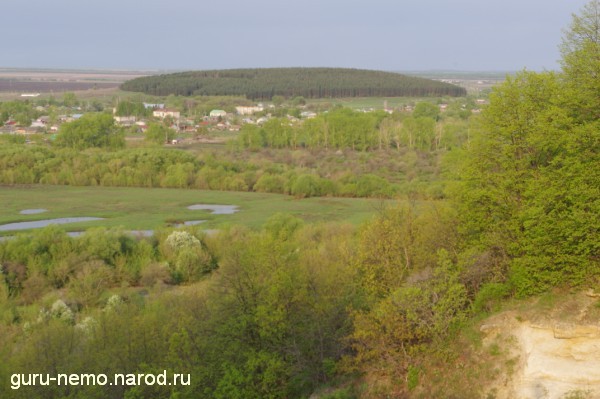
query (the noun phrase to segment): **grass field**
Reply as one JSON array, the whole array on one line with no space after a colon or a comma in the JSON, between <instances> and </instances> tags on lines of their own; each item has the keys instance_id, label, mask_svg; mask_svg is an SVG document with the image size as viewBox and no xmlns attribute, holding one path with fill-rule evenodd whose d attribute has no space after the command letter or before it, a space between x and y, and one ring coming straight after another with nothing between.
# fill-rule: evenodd
<instances>
[{"instance_id":1,"label":"grass field","mask_svg":"<svg viewBox=\"0 0 600 399\"><path fill-rule=\"evenodd\" d=\"M0 187L0 225L9 223L69 217L102 217L106 220L61 225L66 231L80 231L92 226L121 227L130 230L149 230L168 226L174 223L195 220L208 220L201 226L207 229L212 229L229 224L241 224L254 228L261 226L270 216L278 212L288 213L301 218L307 222L343 221L358 224L368 219L385 205L381 200L337 198L320 198L298 199L286 195L256 193L208 191L176 189L51 186L19 186L17 187ZM229 215L212 215L210 211L188 210L187 206L196 204L239 205L239 212ZM47 212L31 215L20 215L20 210L45 208ZM15 232L5 231L1 235L11 235Z\"/></svg>"}]
</instances>

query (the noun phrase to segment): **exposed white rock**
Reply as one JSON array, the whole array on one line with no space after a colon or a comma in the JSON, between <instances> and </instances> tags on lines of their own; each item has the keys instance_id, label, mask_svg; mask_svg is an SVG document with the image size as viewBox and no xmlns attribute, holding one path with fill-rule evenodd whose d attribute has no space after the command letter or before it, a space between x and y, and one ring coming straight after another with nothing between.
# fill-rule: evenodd
<instances>
[{"instance_id":1,"label":"exposed white rock","mask_svg":"<svg viewBox=\"0 0 600 399\"><path fill-rule=\"evenodd\" d=\"M524 323L516 329L514 334L517 339L522 355L521 367L514 376L514 388L515 398L522 399L556 399L568 397L585 398L600 398L600 332L597 326L557 325L553 328L537 326L528 323Z\"/></svg>"}]
</instances>

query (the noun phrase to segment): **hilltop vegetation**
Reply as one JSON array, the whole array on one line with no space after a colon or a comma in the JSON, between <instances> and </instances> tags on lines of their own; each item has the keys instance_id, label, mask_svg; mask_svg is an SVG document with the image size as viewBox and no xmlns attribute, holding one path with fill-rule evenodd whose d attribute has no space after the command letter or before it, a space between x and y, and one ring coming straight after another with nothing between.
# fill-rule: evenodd
<instances>
[{"instance_id":1,"label":"hilltop vegetation","mask_svg":"<svg viewBox=\"0 0 600 399\"><path fill-rule=\"evenodd\" d=\"M137 78L126 82L120 87L124 90L162 96L173 94L189 96L194 95L244 95L248 98L258 100L269 100L274 96L278 95L290 98L300 96L307 98L348 97L451 96L466 96L466 90L450 84L389 72L336 68L268 68L266 69L242 69L195 71Z\"/></svg>"},{"instance_id":2,"label":"hilltop vegetation","mask_svg":"<svg viewBox=\"0 0 600 399\"><path fill-rule=\"evenodd\" d=\"M0 380L13 382L12 375L18 372L26 381L18 391L0 383L0 396L19 398L265 398L499 398L493 384L502 373L521 379L517 372L531 357L513 358L494 326L487 330L496 337L482 357L482 330L472 326L502 306L531 303L519 299L558 291L565 305L571 292L600 286L600 123L599 106L600 1L592 0L564 37L562 72L520 72L492 91L489 105L478 115L463 115L461 108L452 122L434 106L416 106L412 114L361 113L335 109L294 126L282 115L258 127L244 128L219 154L195 154L172 148L117 148L101 140L88 149L76 140L55 143L63 148L8 145L0 150L0 183L118 186L170 187L290 193L289 203L307 201L304 197L334 195L402 198L394 204L382 200L372 219L358 227L338 222L311 223L304 212L289 214L275 213L260 226L231 225L210 236L195 226L182 229L161 229L154 236L138 240L119 229L92 229L75 239L56 227L22 234L0 243ZM28 374L146 373L191 376L189 384L170 385L126 384L87 385L29 384ZM562 311L597 324L600 319L600 302L593 291L585 310L567 305ZM438 195L426 195L439 181L433 175L445 179ZM596 392L581 391L561 397L596 397ZM535 391L543 393L546 388L535 378ZM70 125L74 135L81 125Z\"/></svg>"}]
</instances>

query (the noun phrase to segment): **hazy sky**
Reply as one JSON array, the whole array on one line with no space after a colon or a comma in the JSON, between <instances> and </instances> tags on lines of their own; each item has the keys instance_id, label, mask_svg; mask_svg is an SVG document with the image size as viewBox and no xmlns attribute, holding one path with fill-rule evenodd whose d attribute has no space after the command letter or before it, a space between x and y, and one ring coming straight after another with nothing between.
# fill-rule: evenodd
<instances>
[{"instance_id":1,"label":"hazy sky","mask_svg":"<svg viewBox=\"0 0 600 399\"><path fill-rule=\"evenodd\" d=\"M571 13L578 13L587 0L309 0L302 1L264 0L1 0L0 20L0 67L148 69L202 69L248 67L309 66L332 66L389 70L492 70L496 71L556 69L562 32L571 22Z\"/></svg>"}]
</instances>

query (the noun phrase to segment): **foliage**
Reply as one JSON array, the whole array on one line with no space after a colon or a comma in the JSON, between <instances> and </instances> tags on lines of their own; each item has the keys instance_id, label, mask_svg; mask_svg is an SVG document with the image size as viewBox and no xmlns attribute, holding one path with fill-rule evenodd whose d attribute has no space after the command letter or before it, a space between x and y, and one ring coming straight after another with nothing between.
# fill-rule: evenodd
<instances>
[{"instance_id":1,"label":"foliage","mask_svg":"<svg viewBox=\"0 0 600 399\"><path fill-rule=\"evenodd\" d=\"M432 103L428 102L418 102L415 106L413 113L414 118L419 118L423 117L432 119L437 120L440 115L440 110L438 106Z\"/></svg>"},{"instance_id":2,"label":"foliage","mask_svg":"<svg viewBox=\"0 0 600 399\"><path fill-rule=\"evenodd\" d=\"M66 286L74 295L68 300L53 300L29 316L19 307L20 318L0 327L0 336L11 350L3 359L2 378L10 378L5 370L15 373L35 372L94 373L166 372L171 379L173 372L192 374L192 383L188 386L152 387L104 386L36 386L12 392L6 384L0 387L0 394L11 392L12 397L60 397L68 394L89 397L168 397L172 395L186 397L305 397L332 377L331 370L344 352L344 338L349 332L348 309L353 306L353 270L349 267L351 231L338 225L301 227L297 221L279 215L268 223L264 231L255 232L233 229L215 238L206 245L188 232L176 231L158 238L152 261L159 261L200 245L206 251L212 251L219 260L219 269L207 281L176 291L120 289L123 279L118 270L96 259L91 264L77 263L71 273L73 280ZM0 243L0 262L16 262L51 235L48 230ZM64 257L77 256L87 257L87 242L79 244L80 239L66 236L45 248L42 255L55 254L47 266L48 272L58 266ZM132 261L135 251L121 247L119 257L125 262ZM9 341L6 328L28 331ZM107 250L95 249L94 253L112 252L112 241L99 244ZM63 239L73 248L63 253L57 248L64 246ZM33 259L24 259L24 267L29 268L34 264ZM8 299L15 305L23 292ZM147 241L135 241L130 244L135 247ZM81 285L81 289L72 292L73 284ZM39 359L39 349L44 350L43 359ZM161 252L175 249L171 254Z\"/></svg>"},{"instance_id":3,"label":"foliage","mask_svg":"<svg viewBox=\"0 0 600 399\"><path fill-rule=\"evenodd\" d=\"M145 133L145 138L147 141L159 144L169 143L175 138L176 132L172 129L162 124L158 123L150 123Z\"/></svg>"},{"instance_id":4,"label":"foliage","mask_svg":"<svg viewBox=\"0 0 600 399\"><path fill-rule=\"evenodd\" d=\"M117 149L125 146L124 134L115 124L112 116L108 114L86 114L79 119L62 125L60 132L55 142L56 146L72 148L78 150L94 147Z\"/></svg>"},{"instance_id":5,"label":"foliage","mask_svg":"<svg viewBox=\"0 0 600 399\"><path fill-rule=\"evenodd\" d=\"M222 151L216 154L207 152L195 156L190 152L159 148L129 149L109 152L96 149L77 150L34 146L7 145L0 147L0 184L45 184L83 186L190 188L231 191L253 191L296 195L300 197L326 196L392 198L397 195L410 193L427 198L440 195L431 192L431 181L443 182L438 164L442 154L424 153L414 151L398 154L385 151L364 154L349 152L344 154L315 150L299 150L292 153L285 149L275 154L265 150L255 154Z\"/></svg>"},{"instance_id":6,"label":"foliage","mask_svg":"<svg viewBox=\"0 0 600 399\"><path fill-rule=\"evenodd\" d=\"M424 151L435 151L453 146L459 148L466 139L464 132L466 126L452 119L438 122L439 108L431 103L418 103L426 105L421 112L419 106L411 116L390 116L382 112L361 112L343 108L338 108L298 124L291 124L287 118L272 118L262 126L244 125L236 142L237 147L250 149L255 151L261 148L301 148L349 149L361 151L371 151L377 149L400 148L416 149Z\"/></svg>"},{"instance_id":7,"label":"foliage","mask_svg":"<svg viewBox=\"0 0 600 399\"><path fill-rule=\"evenodd\" d=\"M597 120L600 116L600 85L598 78L600 71L600 29L600 1L592 0L585 5L578 15L573 15L571 26L565 32L561 46L562 57L561 62L565 78L565 91L569 94L566 99L569 104L570 111L579 119L590 121Z\"/></svg>"},{"instance_id":8,"label":"foliage","mask_svg":"<svg viewBox=\"0 0 600 399\"><path fill-rule=\"evenodd\" d=\"M254 100L258 99L267 100L285 97L292 98L301 96L307 98L344 97L367 97L374 96L383 97L406 96L462 96L466 94L465 89L445 83L388 72L335 68L271 68L267 69L241 69L196 71L138 78L126 82L121 86L122 90L143 92L149 94L164 96L172 94L179 95L213 95L242 95Z\"/></svg>"},{"instance_id":9,"label":"foliage","mask_svg":"<svg viewBox=\"0 0 600 399\"><path fill-rule=\"evenodd\" d=\"M199 239L188 232L184 231L173 231L166 239L161 249L162 254L168 262L172 272L174 282L189 282L197 280L203 275L211 271L214 267L213 261L210 255L202 245Z\"/></svg>"},{"instance_id":10,"label":"foliage","mask_svg":"<svg viewBox=\"0 0 600 399\"><path fill-rule=\"evenodd\" d=\"M598 1L592 1L585 7L581 16L575 16L571 30L567 32L563 46L563 74L522 72L495 89L490 96L490 104L483 114L480 128L465 156L456 198L462 219L462 229L473 246L506 254L507 267L504 277L509 282L514 294L521 296L542 292L551 287L566 284L576 286L584 284L594 275L598 275L599 232L600 225L596 216L600 211L600 177L597 166L600 162L600 134L595 92L597 60L597 37L586 32L598 32Z\"/></svg>"},{"instance_id":11,"label":"foliage","mask_svg":"<svg viewBox=\"0 0 600 399\"><path fill-rule=\"evenodd\" d=\"M146 108L142 102L138 102L123 100L124 101L119 101L116 107L115 115L120 116L127 116L146 117L151 115L151 110Z\"/></svg>"},{"instance_id":12,"label":"foliage","mask_svg":"<svg viewBox=\"0 0 600 399\"><path fill-rule=\"evenodd\" d=\"M31 104L25 101L9 101L0 103L0 127L10 120L13 120L22 126L30 126L32 121L40 115Z\"/></svg>"},{"instance_id":13,"label":"foliage","mask_svg":"<svg viewBox=\"0 0 600 399\"><path fill-rule=\"evenodd\" d=\"M400 285L387 296L373 305L367 312L359 312L355 317L355 327L352 334L353 346L357 353L354 359L362 368L366 365L378 368L384 368L396 376L407 373L412 376L407 389L415 389L414 361L421 354L427 351L428 345L444 339L456 324L465 318L468 301L465 287L460 283L458 271L444 250L440 250L437 266L427 278L410 284Z\"/></svg>"},{"instance_id":14,"label":"foliage","mask_svg":"<svg viewBox=\"0 0 600 399\"><path fill-rule=\"evenodd\" d=\"M137 240L119 230L94 229L75 239L54 226L0 242L0 379L8 381L12 373L166 373L185 373L193 376L190 386L31 386L17 391L0 384L0 397L47 398L79 397L172 398L300 398L323 392L322 397L422 397L483 392L477 388L444 390L447 364L454 364L467 381L482 380L475 370L463 369L479 361L455 335L467 317L497 310L508 296L527 296L559 286L581 287L599 279L600 227L600 125L596 77L598 1L592 0L575 19L563 45L563 72L521 72L493 90L489 105L475 122L442 119L433 105L418 105L413 115L364 114L339 108L293 127L287 119L275 118L264 125L245 128L238 144L253 151L198 155L156 148L108 152L95 149L51 148L8 145L0 149L0 181L4 183L36 183L256 190L262 192L284 192L301 197L331 195L392 196L404 192L410 200L391 207L383 206L373 219L357 229L341 224L313 225L289 214L275 213L259 230L232 226L211 237L193 231L165 229L152 238ZM445 152L443 170L456 180L449 191L452 202L424 200L413 195L418 190L442 191L421 175L437 174L438 152ZM271 91L268 98L283 102L282 94ZM501 353L499 346L492 346L491 355Z\"/></svg>"}]
</instances>

